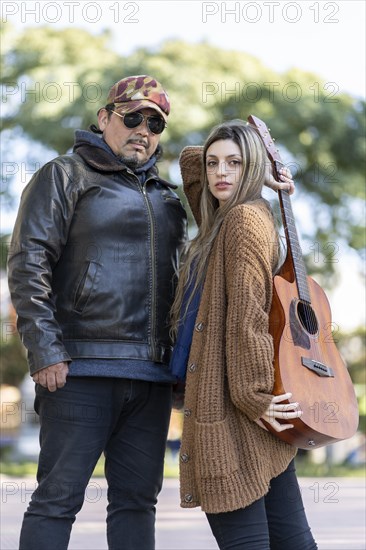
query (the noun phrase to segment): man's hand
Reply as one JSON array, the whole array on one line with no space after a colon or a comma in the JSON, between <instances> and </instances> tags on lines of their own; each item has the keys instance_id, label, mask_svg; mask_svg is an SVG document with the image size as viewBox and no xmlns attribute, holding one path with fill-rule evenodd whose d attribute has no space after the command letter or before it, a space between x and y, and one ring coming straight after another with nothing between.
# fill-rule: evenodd
<instances>
[{"instance_id":1,"label":"man's hand","mask_svg":"<svg viewBox=\"0 0 366 550\"><path fill-rule=\"evenodd\" d=\"M268 187L275 191L279 189L286 190L288 191L290 195L294 193L295 189L294 181L292 179L292 174L288 168L284 167L279 170L279 174L281 181L276 181L273 176L272 171L272 166L269 160L267 166L265 180L264 184Z\"/></svg>"},{"instance_id":2,"label":"man's hand","mask_svg":"<svg viewBox=\"0 0 366 550\"><path fill-rule=\"evenodd\" d=\"M32 377L34 382L37 383L46 388L51 392L55 392L58 388L62 388L66 383L66 378L69 370L68 363L64 362L61 362L42 369L34 374Z\"/></svg>"}]
</instances>

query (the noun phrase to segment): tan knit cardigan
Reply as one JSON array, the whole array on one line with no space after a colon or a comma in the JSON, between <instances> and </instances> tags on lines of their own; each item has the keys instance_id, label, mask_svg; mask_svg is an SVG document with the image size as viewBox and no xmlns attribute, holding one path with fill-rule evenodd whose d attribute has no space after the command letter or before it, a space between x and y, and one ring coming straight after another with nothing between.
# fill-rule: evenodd
<instances>
[{"instance_id":1,"label":"tan knit cardigan","mask_svg":"<svg viewBox=\"0 0 366 550\"><path fill-rule=\"evenodd\" d=\"M193 337L187 371L183 432L180 457L181 507L200 507L206 512L213 513L230 511L247 506L268 492L271 479L283 472L296 453L296 449L281 441L255 423L269 406L274 379L272 339L268 332L268 317L272 296L272 269L277 257L277 249L274 224L262 202L235 206L225 217L211 253ZM182 151L180 162L185 192L195 218L199 222L198 203L200 196L200 184L198 180L202 148L188 147Z\"/></svg>"}]
</instances>

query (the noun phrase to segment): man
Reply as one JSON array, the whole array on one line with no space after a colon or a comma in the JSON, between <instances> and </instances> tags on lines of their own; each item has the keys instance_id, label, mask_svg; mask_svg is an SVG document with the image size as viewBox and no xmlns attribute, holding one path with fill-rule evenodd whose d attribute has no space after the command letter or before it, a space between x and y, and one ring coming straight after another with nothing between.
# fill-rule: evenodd
<instances>
[{"instance_id":1,"label":"man","mask_svg":"<svg viewBox=\"0 0 366 550\"><path fill-rule=\"evenodd\" d=\"M18 330L27 349L30 372L36 384L35 408L40 418L40 452L37 478L38 484L24 517L20 539L20 550L63 550L67 548L73 522L84 501L85 490L101 453L105 453L105 473L108 485L107 531L108 545L111 550L149 550L154 548L155 504L162 485L164 454L171 407L172 376L168 368L171 346L169 335L169 314L174 292L179 250L185 240L186 214L171 184L159 178L156 162L161 154L160 139L170 112L169 99L161 84L149 75L125 77L111 88L106 105L98 111L98 128L91 125L91 131L77 131L72 155L59 156L41 168L24 190L13 234L9 262L9 287L18 318Z\"/></svg>"}]
</instances>

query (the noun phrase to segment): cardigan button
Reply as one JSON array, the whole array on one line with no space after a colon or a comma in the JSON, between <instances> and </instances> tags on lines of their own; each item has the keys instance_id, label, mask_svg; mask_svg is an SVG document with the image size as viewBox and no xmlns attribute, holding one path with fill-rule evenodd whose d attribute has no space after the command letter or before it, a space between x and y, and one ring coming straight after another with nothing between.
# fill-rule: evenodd
<instances>
[{"instance_id":1,"label":"cardigan button","mask_svg":"<svg viewBox=\"0 0 366 550\"><path fill-rule=\"evenodd\" d=\"M187 503L188 503L192 502L193 498L194 497L190 494L186 494L184 497L184 501Z\"/></svg>"},{"instance_id":2,"label":"cardigan button","mask_svg":"<svg viewBox=\"0 0 366 550\"><path fill-rule=\"evenodd\" d=\"M190 417L191 415L191 411L192 413L191 409L185 409L184 412L184 416L186 417Z\"/></svg>"},{"instance_id":3,"label":"cardigan button","mask_svg":"<svg viewBox=\"0 0 366 550\"><path fill-rule=\"evenodd\" d=\"M201 323L197 323L195 327L196 331L201 332L203 331L204 327L204 323L200 322Z\"/></svg>"},{"instance_id":4,"label":"cardigan button","mask_svg":"<svg viewBox=\"0 0 366 550\"><path fill-rule=\"evenodd\" d=\"M197 366L195 363L191 363L188 367L189 372L194 373L196 371L197 367Z\"/></svg>"},{"instance_id":5,"label":"cardigan button","mask_svg":"<svg viewBox=\"0 0 366 550\"><path fill-rule=\"evenodd\" d=\"M183 463L187 463L189 460L189 455L187 453L183 453L182 455L181 453L181 460Z\"/></svg>"}]
</instances>

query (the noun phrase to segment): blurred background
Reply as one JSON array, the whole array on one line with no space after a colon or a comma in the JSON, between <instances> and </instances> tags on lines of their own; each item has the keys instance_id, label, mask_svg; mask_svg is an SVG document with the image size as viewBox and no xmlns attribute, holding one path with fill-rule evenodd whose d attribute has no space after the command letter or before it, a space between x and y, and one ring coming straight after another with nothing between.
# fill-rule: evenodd
<instances>
[{"instance_id":1,"label":"blurred background","mask_svg":"<svg viewBox=\"0 0 366 550\"><path fill-rule=\"evenodd\" d=\"M1 174L1 428L0 455L2 472L17 475L34 472L38 453L38 420L33 410L33 383L28 373L24 350L17 335L15 315L10 302L6 278L6 257L21 193L34 172L47 161L72 149L74 129L86 128L96 121L96 111L104 104L109 88L122 77L137 74L151 74L166 86L173 107L168 126L162 137L164 156L159 168L162 176L180 185L179 154L184 145L201 145L212 125L233 118L247 118L251 113L265 121L296 181L296 191L292 201L303 253L308 271L327 293L333 314L332 333L347 364L359 399L360 422L357 434L349 440L317 450L300 452L297 465L300 475L363 475L365 465L365 201L365 2L344 0L335 2L272 1L234 2L160 1L122 2L2 2L1 57L1 147L2 151ZM182 422L181 413L173 412L167 449L166 475L176 476L178 471L177 455ZM266 196L277 210L277 196L269 190ZM190 215L190 232L194 235L195 227ZM95 473L102 473L102 459ZM177 190L186 204L181 188Z\"/></svg>"}]
</instances>

